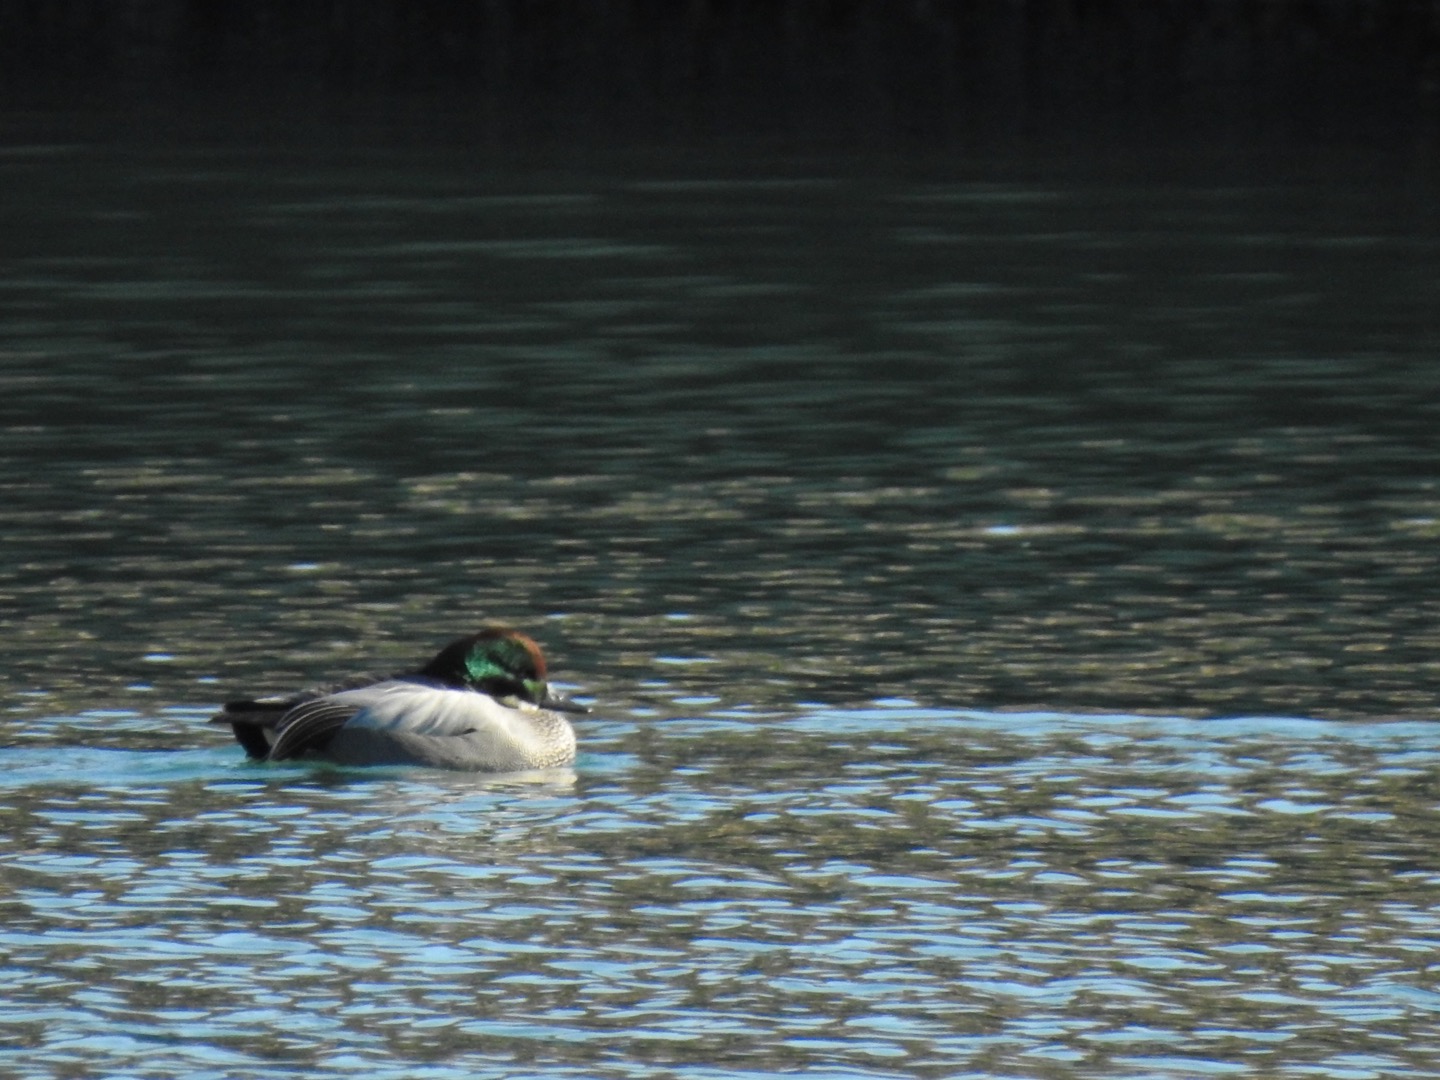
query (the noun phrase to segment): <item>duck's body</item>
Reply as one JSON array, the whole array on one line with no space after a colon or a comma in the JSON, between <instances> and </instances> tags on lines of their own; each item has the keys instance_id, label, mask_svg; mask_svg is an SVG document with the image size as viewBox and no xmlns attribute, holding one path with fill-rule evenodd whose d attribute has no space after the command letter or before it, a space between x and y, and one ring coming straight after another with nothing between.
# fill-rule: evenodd
<instances>
[{"instance_id":1,"label":"duck's body","mask_svg":"<svg viewBox=\"0 0 1440 1080\"><path fill-rule=\"evenodd\" d=\"M274 761L311 755L346 764L411 764L491 772L558 767L573 763L576 743L573 729L561 711L588 711L548 688L544 658L532 639L508 628L494 627L452 643L419 672L377 680L363 678L285 698L265 698L229 702L212 722L230 724L250 757Z\"/></svg>"}]
</instances>

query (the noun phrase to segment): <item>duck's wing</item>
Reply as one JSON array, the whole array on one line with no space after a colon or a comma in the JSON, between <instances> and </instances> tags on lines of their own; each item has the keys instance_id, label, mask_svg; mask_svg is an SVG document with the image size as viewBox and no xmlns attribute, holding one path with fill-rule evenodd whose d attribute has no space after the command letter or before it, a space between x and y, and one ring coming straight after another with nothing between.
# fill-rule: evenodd
<instances>
[{"instance_id":1,"label":"duck's wing","mask_svg":"<svg viewBox=\"0 0 1440 1080\"><path fill-rule=\"evenodd\" d=\"M520 713L499 703L487 694L469 690L459 690L411 680L395 680L337 696L361 702L350 727L402 735L441 738L467 736L477 731L511 723Z\"/></svg>"},{"instance_id":2,"label":"duck's wing","mask_svg":"<svg viewBox=\"0 0 1440 1080\"><path fill-rule=\"evenodd\" d=\"M569 724L560 714L520 703L510 705L475 691L394 682L344 694L338 698L364 698L363 706L332 735L325 756L347 764L415 764L480 771L510 771L564 764L574 759L574 736Z\"/></svg>"},{"instance_id":3,"label":"duck's wing","mask_svg":"<svg viewBox=\"0 0 1440 1080\"><path fill-rule=\"evenodd\" d=\"M337 732L348 725L382 729L400 728L426 734L461 735L473 727L472 710L476 702L491 702L487 696L472 692L443 690L409 678L399 678L366 685L302 701L284 713L275 723L273 739L268 754L269 760L285 760L312 750L324 751ZM437 703L446 704L457 700L469 707L456 716L453 708L436 708Z\"/></svg>"},{"instance_id":4,"label":"duck's wing","mask_svg":"<svg viewBox=\"0 0 1440 1080\"><path fill-rule=\"evenodd\" d=\"M269 756L279 722L300 705L337 693L370 685L385 677L372 674L357 674L331 685L311 688L290 694L232 700L225 703L220 711L208 720L210 724L230 724L237 740L250 758L263 759Z\"/></svg>"},{"instance_id":5,"label":"duck's wing","mask_svg":"<svg viewBox=\"0 0 1440 1080\"><path fill-rule=\"evenodd\" d=\"M275 725L274 740L268 749L268 760L282 760L299 756L310 750L323 750L337 731L364 709L364 703L353 694L326 696L303 702L283 715Z\"/></svg>"}]
</instances>

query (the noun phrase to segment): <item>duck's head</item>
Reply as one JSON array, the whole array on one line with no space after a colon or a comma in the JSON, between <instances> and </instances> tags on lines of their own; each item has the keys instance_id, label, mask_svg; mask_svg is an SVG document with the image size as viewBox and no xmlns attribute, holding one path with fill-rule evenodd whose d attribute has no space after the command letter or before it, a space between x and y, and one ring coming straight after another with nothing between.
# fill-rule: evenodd
<instances>
[{"instance_id":1,"label":"duck's head","mask_svg":"<svg viewBox=\"0 0 1440 1080\"><path fill-rule=\"evenodd\" d=\"M515 699L544 708L581 713L590 711L549 686L545 659L539 645L528 636L509 627L493 626L450 643L419 674L450 685L468 687L485 693L498 700Z\"/></svg>"}]
</instances>

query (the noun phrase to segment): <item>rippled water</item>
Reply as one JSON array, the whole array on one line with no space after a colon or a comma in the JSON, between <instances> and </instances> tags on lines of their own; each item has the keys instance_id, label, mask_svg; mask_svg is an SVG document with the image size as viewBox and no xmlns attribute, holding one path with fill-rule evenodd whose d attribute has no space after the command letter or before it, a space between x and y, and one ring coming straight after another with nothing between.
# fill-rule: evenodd
<instances>
[{"instance_id":1,"label":"rippled water","mask_svg":"<svg viewBox=\"0 0 1440 1080\"><path fill-rule=\"evenodd\" d=\"M597 721L576 770L493 779L420 771L239 767L232 751L176 733L174 749L127 749L128 731L199 722L199 713L82 716L54 726L53 743L7 751L3 947L9 1075L264 1076L299 1068L307 1075L454 1076L566 1075L1107 1076L1254 1074L1350 1078L1425 1072L1439 1053L1434 841L1440 738L1432 725L1261 719L1210 721L889 707Z\"/></svg>"},{"instance_id":2,"label":"rippled water","mask_svg":"<svg viewBox=\"0 0 1440 1080\"><path fill-rule=\"evenodd\" d=\"M18 140L0 153L0 599L5 613L0 724L0 1063L15 1077L524 1076L1097 1077L1256 1074L1336 1080L1428 1073L1440 1057L1436 966L1437 597L1440 231L1426 162L1339 155L1287 163L852 160L768 153L502 157L454 146L247 145L233 138L183 150ZM560 683L593 701L573 771L510 777L252 764L204 718L224 696L409 664L492 617L517 622L547 645Z\"/></svg>"}]
</instances>

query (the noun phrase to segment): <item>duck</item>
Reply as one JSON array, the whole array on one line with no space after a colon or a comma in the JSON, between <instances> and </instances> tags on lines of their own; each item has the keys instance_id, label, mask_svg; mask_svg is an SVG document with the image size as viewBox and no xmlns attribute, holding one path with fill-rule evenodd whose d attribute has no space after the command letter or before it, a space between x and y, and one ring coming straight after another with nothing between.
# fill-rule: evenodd
<instances>
[{"instance_id":1,"label":"duck","mask_svg":"<svg viewBox=\"0 0 1440 1080\"><path fill-rule=\"evenodd\" d=\"M538 644L526 634L507 626L494 625L449 643L417 671L381 677L356 676L339 683L290 695L228 701L210 722L229 725L250 759L274 762L311 756L345 765L417 765L483 772L505 772L563 767L575 762L576 736L566 714L590 711L549 686L546 661Z\"/></svg>"}]
</instances>

